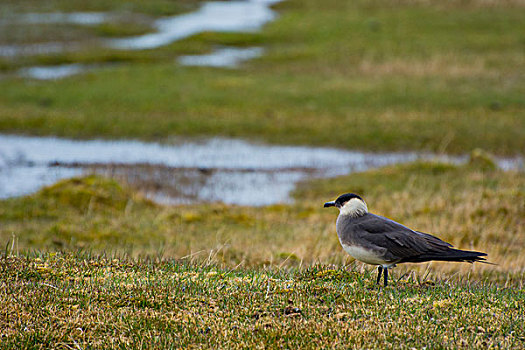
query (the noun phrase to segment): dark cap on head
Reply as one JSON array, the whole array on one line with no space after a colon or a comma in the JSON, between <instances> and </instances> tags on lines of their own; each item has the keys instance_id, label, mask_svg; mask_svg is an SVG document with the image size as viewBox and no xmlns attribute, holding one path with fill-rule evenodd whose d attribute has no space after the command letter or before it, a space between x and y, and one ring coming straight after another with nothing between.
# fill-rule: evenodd
<instances>
[{"instance_id":1,"label":"dark cap on head","mask_svg":"<svg viewBox=\"0 0 525 350\"><path fill-rule=\"evenodd\" d=\"M340 208L347 202L352 199L355 198L359 199L362 201L364 200L358 195L352 193L348 193L340 196L334 201L325 203L323 207L329 207L334 206Z\"/></svg>"}]
</instances>

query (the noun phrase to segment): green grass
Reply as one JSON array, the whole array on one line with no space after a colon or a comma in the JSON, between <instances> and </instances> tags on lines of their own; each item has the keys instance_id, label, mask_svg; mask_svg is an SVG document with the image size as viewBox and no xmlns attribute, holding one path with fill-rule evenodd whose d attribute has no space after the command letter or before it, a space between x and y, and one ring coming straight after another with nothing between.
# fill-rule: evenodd
<instances>
[{"instance_id":1,"label":"green grass","mask_svg":"<svg viewBox=\"0 0 525 350\"><path fill-rule=\"evenodd\" d=\"M107 11L122 12L134 12L143 13L151 15L170 15L190 10L195 7L197 0L179 0L175 1L165 0L152 0L148 1L134 0L92 0L88 1L76 0L48 0L44 1L36 0L4 0L0 6L0 14L8 15L11 13L22 13L26 12L31 13L64 12L103 12Z\"/></svg>"},{"instance_id":2,"label":"green grass","mask_svg":"<svg viewBox=\"0 0 525 350\"><path fill-rule=\"evenodd\" d=\"M353 2L309 0L301 1L290 0L277 5L280 17L258 34L206 33L156 50L140 52L84 51L50 57L38 57L0 64L7 70L34 62L129 62L121 66L55 82L31 82L11 77L0 82L0 131L30 134L50 134L79 138L101 137L112 138L136 138L168 141L175 136L221 136L241 137L285 144L312 144L380 151L393 150L421 150L450 153L466 153L477 147L502 155L522 154L525 147L525 94L523 53L525 48L524 8L513 2L499 2L487 7L477 1L425 5L412 2L373 1ZM267 48L267 55L244 65L240 70L180 67L174 63L175 57L184 53L203 53L218 44L240 46L258 45Z\"/></svg>"},{"instance_id":3,"label":"green grass","mask_svg":"<svg viewBox=\"0 0 525 350\"><path fill-rule=\"evenodd\" d=\"M484 282L410 281L402 279L386 288L373 286L373 277L354 268L317 265L301 269L231 269L209 264L196 264L186 260L132 259L115 256L97 256L82 254L31 254L18 257L3 255L0 260L0 326L2 333L0 348L195 348L371 348L505 348L518 349L525 346L525 334L523 308L525 297L524 288L503 288Z\"/></svg>"}]
</instances>

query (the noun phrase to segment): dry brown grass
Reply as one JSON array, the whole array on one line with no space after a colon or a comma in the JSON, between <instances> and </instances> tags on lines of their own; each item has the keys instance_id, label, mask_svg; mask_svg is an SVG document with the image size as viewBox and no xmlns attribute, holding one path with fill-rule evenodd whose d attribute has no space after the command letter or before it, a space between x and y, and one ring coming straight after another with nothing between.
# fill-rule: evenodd
<instances>
[{"instance_id":1,"label":"dry brown grass","mask_svg":"<svg viewBox=\"0 0 525 350\"><path fill-rule=\"evenodd\" d=\"M75 180L62 183L33 197L3 201L0 207L0 213L3 223L0 233L3 242L7 242L15 233L20 251L31 249L71 250L82 249L97 252L114 252L133 255L151 254L197 261L206 261L229 266L307 266L314 263L341 264L352 261L340 247L335 231L336 212L321 208L323 203L345 192L359 193L365 198L372 212L389 217L417 230L434 234L460 248L488 252L489 260L497 265L445 263L430 263L430 271L436 276L451 277L459 271L458 279L471 275L509 283L523 281L525 274L525 257L522 250L525 243L525 213L524 192L525 182L523 173L486 170L474 166L458 168L446 165L417 163L412 165L398 166L305 184L296 194L297 202L293 205L277 205L259 208L206 204L187 206L157 206L141 199L132 191L102 179L88 178L87 182ZM413 270L421 277L429 268L429 264L411 264L394 270L397 277Z\"/></svg>"},{"instance_id":2,"label":"dry brown grass","mask_svg":"<svg viewBox=\"0 0 525 350\"><path fill-rule=\"evenodd\" d=\"M360 63L358 68L360 73L368 75L380 76L389 75L414 76L412 77L438 76L452 78L464 78L469 77L482 76L494 78L500 75L500 72L486 67L485 59L479 58L474 58L471 62L463 64L455 61L452 57L438 57L436 56L424 61L409 60L398 58L391 59L386 62L376 62L364 59Z\"/></svg>"},{"instance_id":3,"label":"dry brown grass","mask_svg":"<svg viewBox=\"0 0 525 350\"><path fill-rule=\"evenodd\" d=\"M371 212L389 217L417 230L434 234L461 249L484 251L488 253L490 261L498 265L475 264L435 263L430 264L432 272L450 275L456 271L464 275L472 273L476 275L509 274L523 277L525 273L525 256L522 251L525 244L525 178L522 173L494 171L466 167L454 168L430 166L426 169L422 166L418 168L411 165L383 169L318 183L314 188L314 194L323 188L334 196L341 193L353 191L362 194L367 201ZM428 268L428 264L409 264L406 269L422 272ZM322 251L327 251L330 247L324 247Z\"/></svg>"},{"instance_id":4,"label":"dry brown grass","mask_svg":"<svg viewBox=\"0 0 525 350\"><path fill-rule=\"evenodd\" d=\"M389 3L396 3L400 5L414 5L435 6L449 9L458 8L469 8L471 9L486 8L519 7L525 6L525 0L446 0L442 1L430 0L394 0Z\"/></svg>"}]
</instances>

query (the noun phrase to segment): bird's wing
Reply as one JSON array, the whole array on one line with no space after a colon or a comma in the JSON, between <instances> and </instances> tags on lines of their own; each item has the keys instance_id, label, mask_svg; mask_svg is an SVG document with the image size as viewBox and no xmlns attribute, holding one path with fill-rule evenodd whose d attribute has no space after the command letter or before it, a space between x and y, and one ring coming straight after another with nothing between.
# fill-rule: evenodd
<instances>
[{"instance_id":1,"label":"bird's wing","mask_svg":"<svg viewBox=\"0 0 525 350\"><path fill-rule=\"evenodd\" d=\"M366 237L362 237L378 247L386 248L392 259L403 259L408 257L417 256L425 253L432 252L446 251L453 246L432 235L412 230L407 227L387 218L372 214L366 214L356 225L360 232L366 232Z\"/></svg>"}]
</instances>

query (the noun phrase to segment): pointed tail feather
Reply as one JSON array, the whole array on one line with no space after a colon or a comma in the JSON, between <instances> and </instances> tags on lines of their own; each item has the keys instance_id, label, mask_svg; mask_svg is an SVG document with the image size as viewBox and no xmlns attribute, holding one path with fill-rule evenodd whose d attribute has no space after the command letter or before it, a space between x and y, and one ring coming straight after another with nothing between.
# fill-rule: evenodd
<instances>
[{"instance_id":1,"label":"pointed tail feather","mask_svg":"<svg viewBox=\"0 0 525 350\"><path fill-rule=\"evenodd\" d=\"M486 261L486 259L482 257L488 255L482 252L468 251L460 250L451 248L447 250L438 252L429 252L421 254L416 256L408 257L399 262L422 262L434 260L437 261L465 262L473 263L474 262L478 262L492 264Z\"/></svg>"}]
</instances>

